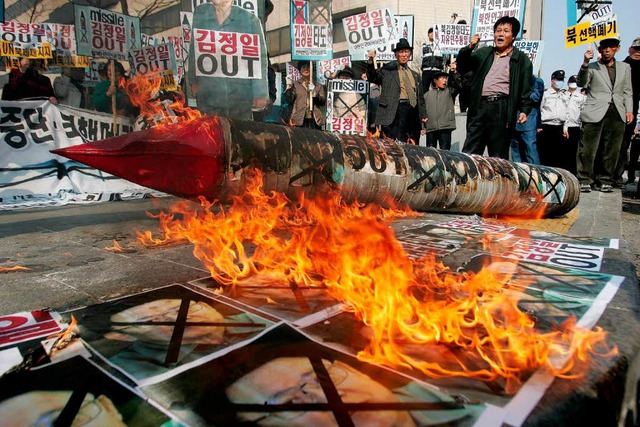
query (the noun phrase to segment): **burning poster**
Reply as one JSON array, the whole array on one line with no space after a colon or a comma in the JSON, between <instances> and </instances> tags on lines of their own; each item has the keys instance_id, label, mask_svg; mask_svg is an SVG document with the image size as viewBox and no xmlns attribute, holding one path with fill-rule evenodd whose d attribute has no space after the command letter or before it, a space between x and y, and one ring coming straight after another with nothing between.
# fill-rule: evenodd
<instances>
[{"instance_id":1,"label":"burning poster","mask_svg":"<svg viewBox=\"0 0 640 427\"><path fill-rule=\"evenodd\" d=\"M263 331L271 322L179 285L175 285L69 312L76 317L81 336L90 347L122 371L139 382L155 376L162 375L250 338Z\"/></svg>"},{"instance_id":2,"label":"burning poster","mask_svg":"<svg viewBox=\"0 0 640 427\"><path fill-rule=\"evenodd\" d=\"M473 419L475 413L482 410L482 405L463 404L439 389L389 370L362 362L351 356L318 344L286 325L280 325L243 347L178 375L166 381L143 387L143 391L166 408L181 408L176 414L183 422L196 425L237 425L244 422L260 425L391 425L402 426L452 424Z\"/></svg>"},{"instance_id":3,"label":"burning poster","mask_svg":"<svg viewBox=\"0 0 640 427\"><path fill-rule=\"evenodd\" d=\"M332 2L325 0L291 0L290 5L291 27L291 60L327 60L332 58L333 54Z\"/></svg>"},{"instance_id":4,"label":"burning poster","mask_svg":"<svg viewBox=\"0 0 640 427\"><path fill-rule=\"evenodd\" d=\"M355 134L365 136L367 131L367 112L369 85L367 81L359 80L333 79L328 81L327 90L327 122L326 126L328 131L344 134Z\"/></svg>"},{"instance_id":5,"label":"burning poster","mask_svg":"<svg viewBox=\"0 0 640 427\"><path fill-rule=\"evenodd\" d=\"M96 365L80 356L30 371L23 371L6 375L0 378L0 418L4 425L19 426L52 425L147 426L152 427L173 425L170 417L149 403L132 389L104 372Z\"/></svg>"},{"instance_id":6,"label":"burning poster","mask_svg":"<svg viewBox=\"0 0 640 427\"><path fill-rule=\"evenodd\" d=\"M343 19L343 25L349 48L349 52L351 56L357 59L362 59L362 52L366 52L374 49L381 48L385 49L389 46L396 43L400 38L392 10L388 8L372 11L350 16Z\"/></svg>"},{"instance_id":7,"label":"burning poster","mask_svg":"<svg viewBox=\"0 0 640 427\"><path fill-rule=\"evenodd\" d=\"M311 286L293 285L276 276L260 275L238 281L234 286L226 286L218 283L209 278L202 281L198 281L197 285L203 284L209 288L213 288L220 298L228 298L253 308L268 318L272 317L278 320L284 320L297 324L309 321L309 319L315 319L327 317L342 309L342 304L331 297L324 286Z\"/></svg>"},{"instance_id":8,"label":"burning poster","mask_svg":"<svg viewBox=\"0 0 640 427\"><path fill-rule=\"evenodd\" d=\"M79 55L112 59L126 61L129 50L141 48L141 42L140 19L108 10L74 4L77 51Z\"/></svg>"},{"instance_id":9,"label":"burning poster","mask_svg":"<svg viewBox=\"0 0 640 427\"><path fill-rule=\"evenodd\" d=\"M63 322L61 317L57 312L43 311L33 311L31 312L22 312L4 316L0 316L0 348L9 346L13 346L22 342L30 341L36 338L49 336L63 331L68 325Z\"/></svg>"},{"instance_id":10,"label":"burning poster","mask_svg":"<svg viewBox=\"0 0 640 427\"><path fill-rule=\"evenodd\" d=\"M523 22L526 0L514 0L507 2L500 0L475 0L471 30L471 34L480 34L481 41L493 41L493 26L498 19L504 16L509 16L517 18L522 25ZM521 32L518 36L522 36Z\"/></svg>"},{"instance_id":11,"label":"burning poster","mask_svg":"<svg viewBox=\"0 0 640 427\"><path fill-rule=\"evenodd\" d=\"M457 55L460 49L469 45L471 34L470 25L450 24L446 24L436 24L434 27L434 44L443 54L453 54Z\"/></svg>"}]
</instances>

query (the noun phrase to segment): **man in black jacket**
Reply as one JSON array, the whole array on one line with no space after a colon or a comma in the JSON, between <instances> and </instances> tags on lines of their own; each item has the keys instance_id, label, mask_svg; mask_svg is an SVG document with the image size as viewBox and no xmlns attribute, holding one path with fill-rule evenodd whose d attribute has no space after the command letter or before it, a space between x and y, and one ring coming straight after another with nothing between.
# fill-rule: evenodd
<instances>
[{"instance_id":1,"label":"man in black jacket","mask_svg":"<svg viewBox=\"0 0 640 427\"><path fill-rule=\"evenodd\" d=\"M623 141L615 171L614 186L624 188L622 176L627 165L627 152L631 145L631 149L628 166L629 166L627 183L631 183L635 182L635 175L637 167L638 157L640 154L640 145L637 138L632 145L632 138L636 130L638 107L640 100L640 37L634 39L628 51L629 55L625 58L624 62L630 65L631 69L632 91L633 102L632 106L633 120L631 123L626 125Z\"/></svg>"},{"instance_id":2,"label":"man in black jacket","mask_svg":"<svg viewBox=\"0 0 640 427\"><path fill-rule=\"evenodd\" d=\"M506 16L497 20L494 26L494 46L476 48L480 40L479 34L473 34L470 45L460 50L457 60L459 73L463 75L470 71L474 72L471 88L470 103L467 118L467 135L463 149L465 153L482 155L486 147L490 157L509 158L511 136L517 123L525 123L531 108L531 86L532 64L526 55L512 45L520 29L520 22L515 18Z\"/></svg>"},{"instance_id":3,"label":"man in black jacket","mask_svg":"<svg viewBox=\"0 0 640 427\"><path fill-rule=\"evenodd\" d=\"M375 119L375 123L381 126L381 130L386 137L406 142L410 139L414 144L418 144L421 133L421 122L425 121L426 117L424 99L424 92L419 74L407 66L413 50L407 39L401 38L394 48L394 52L397 60L389 62L379 69L374 67L375 50L368 51L367 80L382 87Z\"/></svg>"}]
</instances>

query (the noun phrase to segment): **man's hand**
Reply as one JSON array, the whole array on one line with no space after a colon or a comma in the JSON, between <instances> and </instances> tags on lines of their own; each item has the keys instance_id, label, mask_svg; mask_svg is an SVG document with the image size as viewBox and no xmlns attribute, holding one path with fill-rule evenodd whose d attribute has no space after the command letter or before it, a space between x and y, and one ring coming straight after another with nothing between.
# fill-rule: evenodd
<instances>
[{"instance_id":1,"label":"man's hand","mask_svg":"<svg viewBox=\"0 0 640 427\"><path fill-rule=\"evenodd\" d=\"M626 123L629 124L633 122L633 118L634 118L633 114L629 112L627 112L626 115Z\"/></svg>"},{"instance_id":2,"label":"man's hand","mask_svg":"<svg viewBox=\"0 0 640 427\"><path fill-rule=\"evenodd\" d=\"M519 124L523 124L527 122L527 115L525 113L521 112L519 115L517 122Z\"/></svg>"},{"instance_id":3,"label":"man's hand","mask_svg":"<svg viewBox=\"0 0 640 427\"><path fill-rule=\"evenodd\" d=\"M374 60L376 56L376 50L371 50L367 52L368 60L369 63L373 63Z\"/></svg>"},{"instance_id":4,"label":"man's hand","mask_svg":"<svg viewBox=\"0 0 640 427\"><path fill-rule=\"evenodd\" d=\"M293 84L293 79L291 75L289 74L287 74L285 78L286 86L292 86Z\"/></svg>"},{"instance_id":5,"label":"man's hand","mask_svg":"<svg viewBox=\"0 0 640 427\"><path fill-rule=\"evenodd\" d=\"M473 50L478 44L480 41L480 34L477 33L473 35L470 40L469 48Z\"/></svg>"},{"instance_id":6,"label":"man's hand","mask_svg":"<svg viewBox=\"0 0 640 427\"><path fill-rule=\"evenodd\" d=\"M594 53L592 49L590 48L585 52L583 60L583 66L588 66L591 61L594 57Z\"/></svg>"},{"instance_id":7,"label":"man's hand","mask_svg":"<svg viewBox=\"0 0 640 427\"><path fill-rule=\"evenodd\" d=\"M260 111L266 108L268 101L268 99L264 98L257 98L253 100L253 104L252 106L254 110Z\"/></svg>"},{"instance_id":8,"label":"man's hand","mask_svg":"<svg viewBox=\"0 0 640 427\"><path fill-rule=\"evenodd\" d=\"M563 130L563 137L564 137L568 139L569 138L569 134L568 130Z\"/></svg>"},{"instance_id":9,"label":"man's hand","mask_svg":"<svg viewBox=\"0 0 640 427\"><path fill-rule=\"evenodd\" d=\"M311 82L309 82L308 89L311 92L313 92L315 88L315 85ZM314 96L316 95L314 92Z\"/></svg>"}]
</instances>

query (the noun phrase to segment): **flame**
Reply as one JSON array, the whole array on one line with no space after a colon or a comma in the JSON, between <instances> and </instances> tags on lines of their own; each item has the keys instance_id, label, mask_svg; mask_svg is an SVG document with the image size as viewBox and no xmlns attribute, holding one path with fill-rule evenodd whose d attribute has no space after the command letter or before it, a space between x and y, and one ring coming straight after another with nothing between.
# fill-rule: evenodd
<instances>
[{"instance_id":1,"label":"flame","mask_svg":"<svg viewBox=\"0 0 640 427\"><path fill-rule=\"evenodd\" d=\"M105 247L104 249L108 251L119 252L125 252L125 249L120 246L118 242L114 239L113 242L113 246L111 247Z\"/></svg>"},{"instance_id":2,"label":"flame","mask_svg":"<svg viewBox=\"0 0 640 427\"><path fill-rule=\"evenodd\" d=\"M416 145L415 139L414 141L411 137L408 137L407 139L407 143L409 144Z\"/></svg>"},{"instance_id":3,"label":"flame","mask_svg":"<svg viewBox=\"0 0 640 427\"><path fill-rule=\"evenodd\" d=\"M32 269L26 267L20 266L13 266L11 267L0 267L0 273L4 273L20 271L28 271Z\"/></svg>"},{"instance_id":4,"label":"flame","mask_svg":"<svg viewBox=\"0 0 640 427\"><path fill-rule=\"evenodd\" d=\"M171 92L172 96L168 97L164 100L160 99L162 78L159 74L152 76L134 76L126 81L125 90L130 99L132 104L140 109L140 115L155 126L177 123L193 120L202 116L198 110L185 106L185 98L182 92Z\"/></svg>"},{"instance_id":5,"label":"flame","mask_svg":"<svg viewBox=\"0 0 640 427\"><path fill-rule=\"evenodd\" d=\"M594 355L610 357L617 352L605 343L606 333L601 329L581 330L572 318L550 333L537 331L534 321L517 306L522 287L510 286L509 276L485 268L478 273L453 273L431 256L413 261L404 250L387 223L403 211L385 211L374 205L346 204L337 194L327 193L324 198L308 199L302 196L293 203L280 193L263 194L262 175L256 171L246 171L248 183L244 194L236 197L227 209L201 198L199 209L194 209L186 203L180 203L158 215L164 238L153 238L150 232L138 235L145 244L185 238L194 245L194 254L210 272L212 278L232 291L250 277L269 277L280 282L310 287L325 287L331 296L346 304L368 331L369 344L357 354L360 359L379 364L416 369L431 377L461 376L487 381L502 380L506 391L511 393L535 369L545 367L558 376L570 378L582 375L571 370ZM438 349L465 354L453 361L429 357L429 350Z\"/></svg>"},{"instance_id":6,"label":"flame","mask_svg":"<svg viewBox=\"0 0 640 427\"><path fill-rule=\"evenodd\" d=\"M376 131L373 133L372 133L369 131L367 131L367 137L370 138L376 138L380 137L380 129L377 125L376 127Z\"/></svg>"},{"instance_id":7,"label":"flame","mask_svg":"<svg viewBox=\"0 0 640 427\"><path fill-rule=\"evenodd\" d=\"M53 338L57 338L52 348L52 351L59 350L63 349L69 345L69 344L75 337L79 335L79 330L77 327L77 321L75 317L71 314L71 320L68 327L64 330L56 334L46 337L49 339Z\"/></svg>"}]
</instances>

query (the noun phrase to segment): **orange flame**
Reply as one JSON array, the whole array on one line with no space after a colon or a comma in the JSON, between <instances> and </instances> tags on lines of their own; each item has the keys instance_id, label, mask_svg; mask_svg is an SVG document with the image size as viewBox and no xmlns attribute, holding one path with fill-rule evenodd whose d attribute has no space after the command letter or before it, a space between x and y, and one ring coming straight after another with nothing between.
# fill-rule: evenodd
<instances>
[{"instance_id":1,"label":"orange flame","mask_svg":"<svg viewBox=\"0 0 640 427\"><path fill-rule=\"evenodd\" d=\"M378 127L376 127L376 131L373 133L372 133L369 131L367 131L367 137L370 138L378 138L380 135L380 128Z\"/></svg>"},{"instance_id":2,"label":"orange flame","mask_svg":"<svg viewBox=\"0 0 640 427\"><path fill-rule=\"evenodd\" d=\"M4 273L20 271L28 271L32 269L26 267L20 266L13 266L11 267L0 267L0 273Z\"/></svg>"},{"instance_id":3,"label":"orange flame","mask_svg":"<svg viewBox=\"0 0 640 427\"><path fill-rule=\"evenodd\" d=\"M114 239L113 242L113 246L111 247L105 247L104 249L108 251L119 252L125 252L125 249L120 246L118 242Z\"/></svg>"},{"instance_id":4,"label":"orange flame","mask_svg":"<svg viewBox=\"0 0 640 427\"><path fill-rule=\"evenodd\" d=\"M77 327L77 321L73 315L71 315L71 320L68 327L64 330L56 334L49 336L48 339L57 338L52 348L52 351L59 350L63 349L68 346L71 341L79 334L79 330Z\"/></svg>"},{"instance_id":5,"label":"orange flame","mask_svg":"<svg viewBox=\"0 0 640 427\"><path fill-rule=\"evenodd\" d=\"M148 121L153 122L153 126L182 122L192 120L201 117L201 113L197 110L185 106L185 99L182 92L172 92L173 95L163 100L158 96L161 92L162 78L159 74L150 77L146 76L135 76L127 80L125 90L133 105L140 108L140 113Z\"/></svg>"},{"instance_id":6,"label":"orange flame","mask_svg":"<svg viewBox=\"0 0 640 427\"><path fill-rule=\"evenodd\" d=\"M612 356L617 351L606 346L604 330L580 330L572 318L554 332L543 333L536 330L534 321L518 307L518 290L509 288L507 278L489 270L473 273L455 274L429 256L414 262L405 252L377 206L346 205L336 193L312 200L302 197L294 203L279 193L264 194L262 190L262 174L249 170L247 188L242 196L235 197L227 211L201 198L201 208L193 210L185 202L158 216L165 239L152 239L150 232L139 234L141 241L153 242L186 238L194 245L194 252L217 282L229 287L240 286L245 279L261 275L301 286L323 286L336 299L347 304L355 315L369 330L369 345L357 354L360 359L376 363L417 369L431 377L461 376L487 381L504 378L506 392L513 392L532 370L547 366L555 375L567 377L580 376L570 372L579 361L587 361L590 355ZM429 357L427 349L444 349L464 352L465 357L452 361ZM561 367L554 366L554 360L569 357L568 362ZM386 212L386 219L393 219L394 213Z\"/></svg>"}]
</instances>

